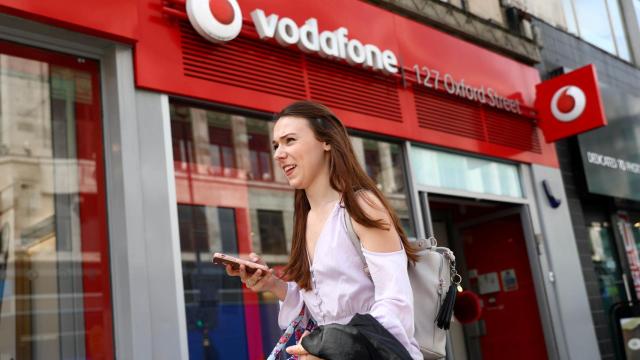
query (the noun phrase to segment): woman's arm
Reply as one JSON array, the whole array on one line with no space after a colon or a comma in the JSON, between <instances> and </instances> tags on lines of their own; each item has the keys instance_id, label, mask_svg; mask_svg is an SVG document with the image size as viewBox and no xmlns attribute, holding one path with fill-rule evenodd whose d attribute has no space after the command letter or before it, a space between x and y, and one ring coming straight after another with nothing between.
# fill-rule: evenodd
<instances>
[{"instance_id":1,"label":"woman's arm","mask_svg":"<svg viewBox=\"0 0 640 360\"><path fill-rule=\"evenodd\" d=\"M280 310L278 316L278 324L281 329L285 329L300 313L304 304L304 301L300 292L300 289L294 281L285 283L285 297L280 302ZM304 317L301 322L302 326L306 326L309 318L309 314L308 309L305 309Z\"/></svg>"},{"instance_id":2,"label":"woman's arm","mask_svg":"<svg viewBox=\"0 0 640 360\"><path fill-rule=\"evenodd\" d=\"M358 203L367 216L373 219L381 219L389 224L388 229L369 228L354 222L354 230L360 239L367 264L375 289L374 303L369 313L405 346L410 353L415 353L417 344L413 338L414 334L414 322L413 295L407 269L407 258L398 233L394 227L390 216L378 198L372 192L359 192Z\"/></svg>"}]
</instances>

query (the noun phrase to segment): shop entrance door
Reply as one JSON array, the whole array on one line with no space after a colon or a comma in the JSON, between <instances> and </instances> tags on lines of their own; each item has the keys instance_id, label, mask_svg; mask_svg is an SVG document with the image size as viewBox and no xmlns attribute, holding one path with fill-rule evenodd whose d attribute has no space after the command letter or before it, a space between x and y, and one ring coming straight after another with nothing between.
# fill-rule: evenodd
<instances>
[{"instance_id":1,"label":"shop entrance door","mask_svg":"<svg viewBox=\"0 0 640 360\"><path fill-rule=\"evenodd\" d=\"M429 196L428 210L431 215L431 228L440 245L450 247L456 254L458 271L462 274L464 288L475 293L481 299L482 313L478 321L463 325L455 320L452 326L450 340L450 359L547 359L547 353L521 218L521 205L471 200L461 198Z\"/></svg>"}]
</instances>

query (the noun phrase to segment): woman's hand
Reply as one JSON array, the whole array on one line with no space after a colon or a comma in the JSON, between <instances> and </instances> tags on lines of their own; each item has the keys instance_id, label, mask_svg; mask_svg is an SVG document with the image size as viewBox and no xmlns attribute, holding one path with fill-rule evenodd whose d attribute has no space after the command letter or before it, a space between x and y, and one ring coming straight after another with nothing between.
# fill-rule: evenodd
<instances>
[{"instance_id":1,"label":"woman's hand","mask_svg":"<svg viewBox=\"0 0 640 360\"><path fill-rule=\"evenodd\" d=\"M297 345L287 347L286 352L291 355L297 355L299 360L322 360L322 359L310 354L302 347L301 342L304 337L309 334L309 331L305 331L301 337L300 340Z\"/></svg>"},{"instance_id":2,"label":"woman's hand","mask_svg":"<svg viewBox=\"0 0 640 360\"><path fill-rule=\"evenodd\" d=\"M281 280L275 276L273 268L266 271L259 269L254 273L252 274L247 273L245 265L240 265L239 270L234 270L230 265L226 265L226 271L229 276L239 276L241 281L246 285L246 287L255 292L270 291L280 298L280 294L284 285L284 295L282 295L282 300L286 295L286 284ZM256 263L261 264L266 266L266 262L254 253L249 254L249 260Z\"/></svg>"}]
</instances>

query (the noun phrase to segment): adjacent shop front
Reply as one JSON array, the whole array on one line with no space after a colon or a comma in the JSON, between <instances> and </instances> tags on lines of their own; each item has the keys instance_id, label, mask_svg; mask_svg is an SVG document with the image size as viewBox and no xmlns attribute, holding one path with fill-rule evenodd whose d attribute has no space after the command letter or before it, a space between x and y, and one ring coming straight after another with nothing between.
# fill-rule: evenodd
<instances>
[{"instance_id":1,"label":"adjacent shop front","mask_svg":"<svg viewBox=\"0 0 640 360\"><path fill-rule=\"evenodd\" d=\"M540 69L543 77L552 77L584 66L587 59L593 59L608 125L604 127L560 141L556 144L577 242L591 307L601 358L623 358L626 350L628 358L633 358L637 352L635 339L637 330L637 310L625 309L625 304L638 299L639 270L638 251L640 208L640 151L638 122L640 101L638 97L640 73L635 67L613 56L606 55L600 50L572 36L540 23L541 33L546 42Z\"/></svg>"}]
</instances>

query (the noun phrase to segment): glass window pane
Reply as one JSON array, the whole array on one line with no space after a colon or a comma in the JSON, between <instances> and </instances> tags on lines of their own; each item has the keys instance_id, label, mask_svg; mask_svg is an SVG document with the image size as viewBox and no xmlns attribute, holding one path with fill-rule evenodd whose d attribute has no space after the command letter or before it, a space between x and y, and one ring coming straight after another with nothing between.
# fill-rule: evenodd
<instances>
[{"instance_id":1,"label":"glass window pane","mask_svg":"<svg viewBox=\"0 0 640 360\"><path fill-rule=\"evenodd\" d=\"M263 254L273 254L277 255L280 254L285 255L287 254L285 235L282 211L258 210L259 233L262 251Z\"/></svg>"},{"instance_id":2,"label":"glass window pane","mask_svg":"<svg viewBox=\"0 0 640 360\"><path fill-rule=\"evenodd\" d=\"M561 0L562 2L563 12L565 16L567 27L567 31L576 35L578 35L577 25L572 2L575 0Z\"/></svg>"},{"instance_id":3,"label":"glass window pane","mask_svg":"<svg viewBox=\"0 0 640 360\"><path fill-rule=\"evenodd\" d=\"M514 197L523 197L517 166L483 159L418 147L412 147L411 160L414 175L420 185L472 192Z\"/></svg>"},{"instance_id":4,"label":"glass window pane","mask_svg":"<svg viewBox=\"0 0 640 360\"><path fill-rule=\"evenodd\" d=\"M633 6L634 6L637 23L640 24L640 0L633 0ZM640 31L640 29L633 29L636 31Z\"/></svg>"},{"instance_id":5,"label":"glass window pane","mask_svg":"<svg viewBox=\"0 0 640 360\"><path fill-rule=\"evenodd\" d=\"M88 60L79 65L76 58L0 42L0 357L8 359L52 359L113 358L113 351L109 267L102 153L98 63Z\"/></svg>"},{"instance_id":6,"label":"glass window pane","mask_svg":"<svg viewBox=\"0 0 640 360\"><path fill-rule=\"evenodd\" d=\"M273 124L267 121L214 111L171 101L172 129L176 129L176 123L186 122L190 131L173 131L172 136L175 149L192 139L195 156L189 157L191 165L178 172L180 163L176 162L176 189L178 201L184 287L190 358L250 359L263 357L275 343L280 334L277 324L278 300L267 295L258 295L243 289L238 279L226 276L223 268L212 264L210 259L212 252L223 252L234 255L245 256L252 252L260 253L272 268L281 269L288 259L293 223L293 192L281 171L273 172L273 159L271 155L271 130ZM210 164L213 144L220 149L222 173L203 172L197 167ZM245 312L254 312L256 316L245 317Z\"/></svg>"},{"instance_id":7,"label":"glass window pane","mask_svg":"<svg viewBox=\"0 0 640 360\"><path fill-rule=\"evenodd\" d=\"M603 304L604 314L608 319L610 315L610 311L613 305L623 300L625 296L621 272L615 246L613 233L609 223L605 221L600 222L591 222L588 228L592 254L591 258L596 273L598 277L598 283ZM610 320L606 322L610 323Z\"/></svg>"},{"instance_id":8,"label":"glass window pane","mask_svg":"<svg viewBox=\"0 0 640 360\"><path fill-rule=\"evenodd\" d=\"M614 36L618 52L618 56L623 59L629 61L631 60L629 48L620 7L618 0L607 0L607 3L614 33Z\"/></svg>"},{"instance_id":9,"label":"glass window pane","mask_svg":"<svg viewBox=\"0 0 640 360\"><path fill-rule=\"evenodd\" d=\"M605 0L574 0L575 9L580 31L580 36L587 41L615 55L615 49L613 36L607 14L607 8Z\"/></svg>"}]
</instances>

